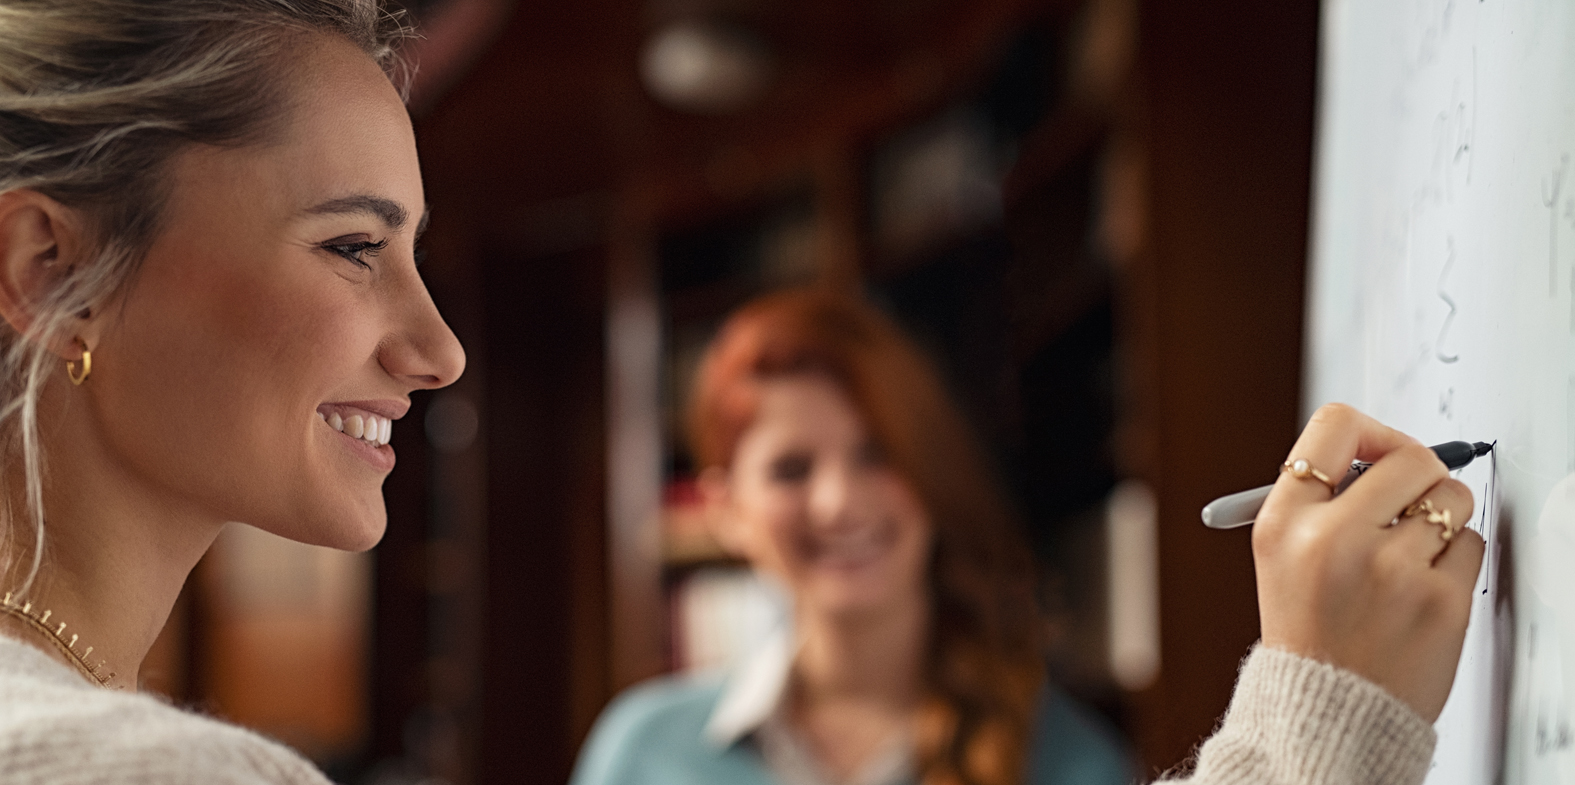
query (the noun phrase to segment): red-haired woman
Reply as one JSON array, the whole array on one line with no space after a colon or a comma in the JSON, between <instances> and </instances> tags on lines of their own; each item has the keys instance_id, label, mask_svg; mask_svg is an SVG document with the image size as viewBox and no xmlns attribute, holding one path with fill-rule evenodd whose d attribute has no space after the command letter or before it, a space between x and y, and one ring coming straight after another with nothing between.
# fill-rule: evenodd
<instances>
[{"instance_id":1,"label":"red-haired woman","mask_svg":"<svg viewBox=\"0 0 1575 785\"><path fill-rule=\"evenodd\" d=\"M608 708L581 757L574 785L835 785L1006 785L1131 782L1131 772L1119 746L1099 723L1047 686L1035 641L1031 559L964 423L921 354L879 312L851 298L806 288L753 301L727 321L704 361L694 392L690 423L702 488L723 544L787 586L793 601L792 629L719 683L665 679L633 689ZM1296 449L1316 465L1333 467L1355 455L1383 461L1337 501L1317 482L1287 474L1263 511L1255 535L1265 639L1246 664L1228 720L1199 756L1193 782L1366 783L1419 782L1431 754L1431 727L1449 689L1482 543L1468 532L1450 541L1419 517L1382 527L1422 494L1466 519L1471 499L1426 449L1348 409L1334 407L1315 417ZM1370 601L1343 603L1364 591Z\"/></svg>"}]
</instances>

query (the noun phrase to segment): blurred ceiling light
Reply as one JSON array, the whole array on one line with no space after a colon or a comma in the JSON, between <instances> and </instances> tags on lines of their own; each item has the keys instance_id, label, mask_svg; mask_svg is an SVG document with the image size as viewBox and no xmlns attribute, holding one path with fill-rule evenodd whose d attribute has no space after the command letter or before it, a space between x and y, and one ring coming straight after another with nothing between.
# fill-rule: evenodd
<instances>
[{"instance_id":1,"label":"blurred ceiling light","mask_svg":"<svg viewBox=\"0 0 1575 785\"><path fill-rule=\"evenodd\" d=\"M649 39L642 54L641 73L646 88L655 98L673 108L697 113L716 114L737 111L758 98L769 84L772 69L770 55L754 36L738 28L711 23L687 21L668 25Z\"/></svg>"}]
</instances>

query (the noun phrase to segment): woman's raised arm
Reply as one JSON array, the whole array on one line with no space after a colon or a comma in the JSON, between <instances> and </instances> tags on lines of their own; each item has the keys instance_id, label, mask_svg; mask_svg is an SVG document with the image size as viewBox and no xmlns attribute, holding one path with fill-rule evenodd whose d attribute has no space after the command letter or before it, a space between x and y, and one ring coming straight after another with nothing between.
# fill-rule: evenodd
<instances>
[{"instance_id":1,"label":"woman's raised arm","mask_svg":"<svg viewBox=\"0 0 1575 785\"><path fill-rule=\"evenodd\" d=\"M1336 404L1320 408L1299 438L1289 457L1337 478L1354 458L1375 465L1337 498L1326 482L1310 472L1283 472L1258 518L1253 535L1263 643L1246 659L1229 712L1218 733L1202 746L1186 782L1196 785L1234 783L1415 785L1425 777L1436 738L1431 727L1448 697L1463 643L1471 596L1485 548L1481 537L1463 526L1473 512L1472 496L1427 447L1349 407Z\"/></svg>"}]
</instances>

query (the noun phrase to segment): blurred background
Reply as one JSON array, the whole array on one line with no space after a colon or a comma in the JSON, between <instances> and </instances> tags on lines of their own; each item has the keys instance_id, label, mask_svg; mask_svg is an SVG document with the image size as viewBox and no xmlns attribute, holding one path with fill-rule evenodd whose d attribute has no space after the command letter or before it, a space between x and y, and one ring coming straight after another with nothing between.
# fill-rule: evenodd
<instances>
[{"instance_id":1,"label":"blurred background","mask_svg":"<svg viewBox=\"0 0 1575 785\"><path fill-rule=\"evenodd\" d=\"M389 532L371 554L322 552L233 525L195 575L145 670L150 688L297 745L343 783L564 783L592 721L617 690L655 674L723 664L756 637L775 600L706 537L678 417L697 358L722 316L755 293L806 281L861 291L893 314L936 356L1015 494L1043 568L1044 639L1053 677L1125 731L1149 775L1178 764L1214 728L1257 627L1248 532L1205 531L1196 513L1212 497L1269 481L1298 429L1304 265L1315 96L1318 7L1314 1L1166 3L1155 0L431 0L405 3L423 31L411 100L433 214L423 274L471 359L456 387L422 397L393 433L400 464L386 484Z\"/></svg>"}]
</instances>

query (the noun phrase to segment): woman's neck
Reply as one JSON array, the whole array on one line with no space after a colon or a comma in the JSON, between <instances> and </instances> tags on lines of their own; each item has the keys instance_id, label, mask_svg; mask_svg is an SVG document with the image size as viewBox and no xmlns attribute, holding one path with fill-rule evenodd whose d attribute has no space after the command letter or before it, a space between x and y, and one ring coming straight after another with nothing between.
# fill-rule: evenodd
<instances>
[{"instance_id":1,"label":"woman's neck","mask_svg":"<svg viewBox=\"0 0 1575 785\"><path fill-rule=\"evenodd\" d=\"M854 700L878 703L906 710L918 700L929 620L928 604L921 596L876 613L852 615L806 612L796 616L797 630L801 644L794 666L794 679L800 705L811 705L828 700Z\"/></svg>"},{"instance_id":2,"label":"woman's neck","mask_svg":"<svg viewBox=\"0 0 1575 785\"><path fill-rule=\"evenodd\" d=\"M910 730L913 714L919 700L929 618L928 603L920 596L897 607L855 617L800 611L796 620L802 644L795 661L789 696L789 715L820 764L838 780L852 778L898 735Z\"/></svg>"},{"instance_id":3,"label":"woman's neck","mask_svg":"<svg viewBox=\"0 0 1575 785\"><path fill-rule=\"evenodd\" d=\"M170 504L170 494L161 493L87 449L60 449L49 452L50 468L44 491L46 516L43 565L31 589L15 599L32 603L35 611L50 610L50 626L67 623L64 639L79 635L78 652L92 646L91 665L104 661L103 672L116 674L111 686L135 689L142 661L164 625L188 575L222 529L224 521ZM0 616L0 630L36 646L67 665L73 664L38 632L17 619ZM10 510L25 511L22 483L11 482ZM11 565L29 563L32 553L9 553ZM31 529L31 518L21 514L13 525ZM12 570L12 582L25 578L25 566ZM2 588L15 592L14 584Z\"/></svg>"}]
</instances>

